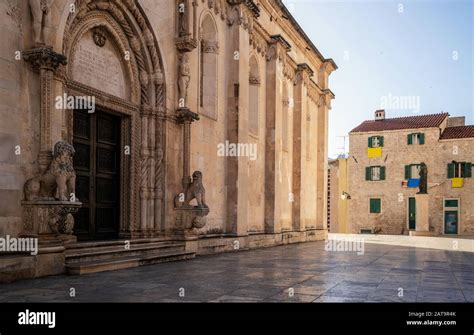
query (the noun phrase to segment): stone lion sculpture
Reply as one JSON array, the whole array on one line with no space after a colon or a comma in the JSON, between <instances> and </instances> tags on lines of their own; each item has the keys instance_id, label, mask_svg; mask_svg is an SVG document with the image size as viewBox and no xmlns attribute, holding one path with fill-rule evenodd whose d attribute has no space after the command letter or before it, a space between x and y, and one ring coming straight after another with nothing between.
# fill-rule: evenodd
<instances>
[{"instance_id":1,"label":"stone lion sculpture","mask_svg":"<svg viewBox=\"0 0 474 335\"><path fill-rule=\"evenodd\" d=\"M189 186L186 192L186 200L188 204L194 199L196 199L199 208L203 208L207 207L206 201L205 198L205 189L202 182L202 172L198 171L195 171L192 176L192 182Z\"/></svg>"},{"instance_id":2,"label":"stone lion sculpture","mask_svg":"<svg viewBox=\"0 0 474 335\"><path fill-rule=\"evenodd\" d=\"M72 145L64 141L60 141L55 144L53 154L53 159L46 172L36 177L30 179L25 183L24 190L26 201L41 200L50 200L69 201L72 193L75 202L78 200L75 196L75 185L76 175L73 166L73 157L75 151Z\"/></svg>"},{"instance_id":3,"label":"stone lion sculpture","mask_svg":"<svg viewBox=\"0 0 474 335\"><path fill-rule=\"evenodd\" d=\"M184 194L179 194L175 198L175 206L178 207L183 207L181 206L189 207L192 200L196 199L198 208L208 208L205 198L205 189L202 182L202 172L198 171L195 171L192 176L192 182L188 186ZM185 196L183 200L183 195Z\"/></svg>"}]
</instances>

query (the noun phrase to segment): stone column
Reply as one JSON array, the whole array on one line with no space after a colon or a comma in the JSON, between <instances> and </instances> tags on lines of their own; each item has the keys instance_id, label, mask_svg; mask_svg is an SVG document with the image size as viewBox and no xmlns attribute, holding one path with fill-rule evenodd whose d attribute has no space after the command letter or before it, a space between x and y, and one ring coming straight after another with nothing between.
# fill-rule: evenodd
<instances>
[{"instance_id":1,"label":"stone column","mask_svg":"<svg viewBox=\"0 0 474 335\"><path fill-rule=\"evenodd\" d=\"M51 119L51 115L53 110L54 94L54 73L60 65L66 65L67 61L66 57L53 51L51 47L44 46L24 51L23 56L24 60L30 63L33 69L39 72L40 78L40 150L38 159L41 171L45 171L52 159Z\"/></svg>"},{"instance_id":2,"label":"stone column","mask_svg":"<svg viewBox=\"0 0 474 335\"><path fill-rule=\"evenodd\" d=\"M328 166L328 119L331 101L335 96L328 88L328 79L330 74L337 69L337 66L331 58L323 62L318 70L318 76L317 81L318 85L321 90L321 94L319 98L318 106L317 127L317 144L318 148L317 155L317 221L316 223L317 229L327 229L327 188Z\"/></svg>"},{"instance_id":3,"label":"stone column","mask_svg":"<svg viewBox=\"0 0 474 335\"><path fill-rule=\"evenodd\" d=\"M293 180L292 191L294 196L294 200L292 210L293 223L292 226L295 231L304 231L305 229L304 219L301 218L301 202L302 192L301 181L303 160L302 149L302 127L304 122L303 117L306 118L306 110L305 110L307 95L305 90L308 87L310 78L313 74L313 72L307 64L299 64L296 75L294 93L293 133Z\"/></svg>"},{"instance_id":4,"label":"stone column","mask_svg":"<svg viewBox=\"0 0 474 335\"><path fill-rule=\"evenodd\" d=\"M329 102L325 94L320 96L320 101L318 105L317 126L317 201L317 218L316 225L317 229L327 229L327 174L328 176L327 167L327 155L328 153L327 144L328 112L329 108L328 104Z\"/></svg>"},{"instance_id":5,"label":"stone column","mask_svg":"<svg viewBox=\"0 0 474 335\"><path fill-rule=\"evenodd\" d=\"M281 233L280 208L279 184L277 172L282 140L281 135L281 129L277 129L277 118L281 119L283 100L281 82L278 78L279 74L279 68L283 68L286 56L286 52L290 50L290 46L277 36L274 36L273 42L269 45L266 58L267 62L266 67L266 108L265 115L266 119L265 144L265 233ZM288 198L286 194L284 198L286 202ZM281 120L279 123L281 128Z\"/></svg>"},{"instance_id":6,"label":"stone column","mask_svg":"<svg viewBox=\"0 0 474 335\"><path fill-rule=\"evenodd\" d=\"M248 35L240 24L240 20L237 16L237 11L240 5L235 5L228 22L230 26L228 33L230 43L229 48L229 53L235 57L229 57L227 65L228 73L228 80L227 93L228 97L227 112L227 140L231 143L248 143L248 88L249 82L248 75L249 71L248 56ZM248 201L247 194L248 166L247 167L248 157L226 157L227 169L226 180L227 194L226 192L227 218L227 223L226 232L237 235L243 235L247 234L247 229Z\"/></svg>"}]
</instances>

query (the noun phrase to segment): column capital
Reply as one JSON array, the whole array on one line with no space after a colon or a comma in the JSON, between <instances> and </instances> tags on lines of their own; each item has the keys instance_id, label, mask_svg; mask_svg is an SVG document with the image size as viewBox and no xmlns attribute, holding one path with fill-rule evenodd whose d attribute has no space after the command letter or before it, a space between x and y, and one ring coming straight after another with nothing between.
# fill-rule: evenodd
<instances>
[{"instance_id":1,"label":"column capital","mask_svg":"<svg viewBox=\"0 0 474 335\"><path fill-rule=\"evenodd\" d=\"M291 46L290 44L283 36L279 35L272 35L271 37L271 41L268 48L267 55L267 61L271 61L276 59L280 61L282 64L286 63L286 54L291 50Z\"/></svg>"},{"instance_id":2,"label":"column capital","mask_svg":"<svg viewBox=\"0 0 474 335\"><path fill-rule=\"evenodd\" d=\"M191 123L200 119L199 115L196 113L191 111L189 108L183 107L184 108L179 108L177 111L177 118L178 122L183 123Z\"/></svg>"},{"instance_id":3,"label":"column capital","mask_svg":"<svg viewBox=\"0 0 474 335\"><path fill-rule=\"evenodd\" d=\"M36 70L42 69L46 69L54 72L61 65L67 65L67 57L61 54L54 52L51 47L38 47L23 52L23 56L24 60L31 64L32 68Z\"/></svg>"}]
</instances>

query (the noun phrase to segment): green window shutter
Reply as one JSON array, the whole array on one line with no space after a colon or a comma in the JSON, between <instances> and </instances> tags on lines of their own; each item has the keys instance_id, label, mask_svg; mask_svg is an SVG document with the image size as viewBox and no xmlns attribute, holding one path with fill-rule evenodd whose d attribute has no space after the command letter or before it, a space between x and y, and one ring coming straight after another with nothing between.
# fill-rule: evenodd
<instances>
[{"instance_id":1,"label":"green window shutter","mask_svg":"<svg viewBox=\"0 0 474 335\"><path fill-rule=\"evenodd\" d=\"M411 165L406 165L405 168L405 178L406 180L411 179Z\"/></svg>"},{"instance_id":2,"label":"green window shutter","mask_svg":"<svg viewBox=\"0 0 474 335\"><path fill-rule=\"evenodd\" d=\"M379 139L380 143L379 141L380 144L380 147L384 147L384 136L380 136Z\"/></svg>"},{"instance_id":3,"label":"green window shutter","mask_svg":"<svg viewBox=\"0 0 474 335\"><path fill-rule=\"evenodd\" d=\"M372 137L369 137L368 140L368 147L370 148L374 147L372 145Z\"/></svg>"},{"instance_id":4,"label":"green window shutter","mask_svg":"<svg viewBox=\"0 0 474 335\"><path fill-rule=\"evenodd\" d=\"M419 144L421 145L425 144L425 135L424 133L420 133L419 136L420 136L419 139Z\"/></svg>"},{"instance_id":5,"label":"green window shutter","mask_svg":"<svg viewBox=\"0 0 474 335\"><path fill-rule=\"evenodd\" d=\"M454 178L455 174L455 164L451 163L449 163L448 166L448 177L449 179Z\"/></svg>"},{"instance_id":6,"label":"green window shutter","mask_svg":"<svg viewBox=\"0 0 474 335\"><path fill-rule=\"evenodd\" d=\"M386 172L386 168L383 166L381 166L380 169L380 180L385 180Z\"/></svg>"},{"instance_id":7,"label":"green window shutter","mask_svg":"<svg viewBox=\"0 0 474 335\"><path fill-rule=\"evenodd\" d=\"M407 135L408 145L412 145L413 143L413 134L409 134Z\"/></svg>"},{"instance_id":8,"label":"green window shutter","mask_svg":"<svg viewBox=\"0 0 474 335\"><path fill-rule=\"evenodd\" d=\"M472 163L468 162L469 163L465 163L464 177L467 178L471 178L472 176Z\"/></svg>"},{"instance_id":9,"label":"green window shutter","mask_svg":"<svg viewBox=\"0 0 474 335\"><path fill-rule=\"evenodd\" d=\"M366 181L370 181L371 179L371 167L366 167Z\"/></svg>"},{"instance_id":10,"label":"green window shutter","mask_svg":"<svg viewBox=\"0 0 474 335\"><path fill-rule=\"evenodd\" d=\"M372 198L371 200L370 198L370 213L381 213L381 199Z\"/></svg>"}]
</instances>

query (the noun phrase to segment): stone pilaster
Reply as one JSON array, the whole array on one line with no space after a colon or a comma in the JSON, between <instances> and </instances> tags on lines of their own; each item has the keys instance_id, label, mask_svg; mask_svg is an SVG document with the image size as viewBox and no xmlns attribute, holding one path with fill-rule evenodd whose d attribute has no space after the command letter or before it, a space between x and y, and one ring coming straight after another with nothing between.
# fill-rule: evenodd
<instances>
[{"instance_id":1,"label":"stone pilaster","mask_svg":"<svg viewBox=\"0 0 474 335\"><path fill-rule=\"evenodd\" d=\"M307 96L306 91L308 89L310 78L313 74L313 72L307 64L300 64L297 69L294 92L293 134L293 183L292 188L294 203L293 201L292 214L293 222L292 226L294 230L301 231L305 230L305 225L304 221L301 217L301 207L302 189L301 184L303 159L302 148L302 129L304 121L302 117L306 117L307 112L305 109Z\"/></svg>"},{"instance_id":2,"label":"stone pilaster","mask_svg":"<svg viewBox=\"0 0 474 335\"><path fill-rule=\"evenodd\" d=\"M53 109L54 95L54 74L60 65L66 65L67 61L66 57L53 51L51 47L44 46L28 50L23 53L23 58L31 65L34 70L39 72L40 78L40 150L38 159L41 171L45 171L52 159L51 117Z\"/></svg>"},{"instance_id":3,"label":"stone pilaster","mask_svg":"<svg viewBox=\"0 0 474 335\"><path fill-rule=\"evenodd\" d=\"M317 124L317 203L317 220L316 225L317 229L327 229L327 182L328 170L327 172L328 164L328 114L330 107L330 98L329 93L323 93L320 97L318 105Z\"/></svg>"},{"instance_id":4,"label":"stone pilaster","mask_svg":"<svg viewBox=\"0 0 474 335\"><path fill-rule=\"evenodd\" d=\"M281 233L280 209L279 186L277 173L279 157L281 149L279 146L282 141L281 136L281 132L277 127L277 117L282 114L283 97L282 93L281 83L278 79L279 67L282 68L286 58L286 53L291 48L288 43L278 36L274 36L272 42L268 48L266 58L267 62L266 67L266 108L265 115L266 119L265 144L265 233ZM284 200L288 199L287 195Z\"/></svg>"}]
</instances>

